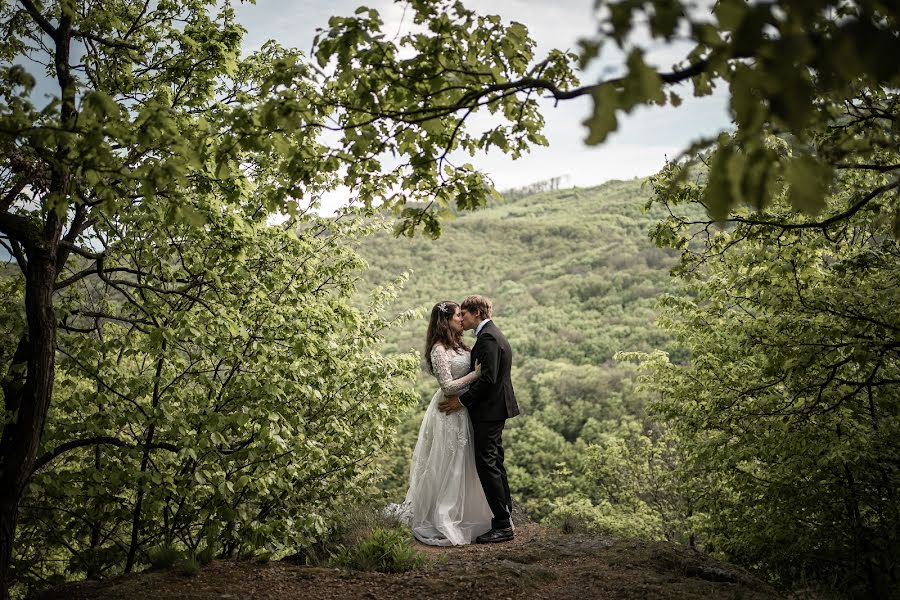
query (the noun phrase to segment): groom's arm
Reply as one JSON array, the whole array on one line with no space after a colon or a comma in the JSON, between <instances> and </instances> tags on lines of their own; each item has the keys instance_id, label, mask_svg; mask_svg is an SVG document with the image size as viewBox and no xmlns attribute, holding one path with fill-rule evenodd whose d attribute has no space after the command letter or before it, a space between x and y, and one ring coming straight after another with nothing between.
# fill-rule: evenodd
<instances>
[{"instance_id":1,"label":"groom's arm","mask_svg":"<svg viewBox=\"0 0 900 600\"><path fill-rule=\"evenodd\" d=\"M460 402L468 408L476 404L489 394L498 378L500 358L500 348L496 339L491 334L484 332L478 341L478 351L474 358L481 363L481 375L469 388L467 392L460 396Z\"/></svg>"}]
</instances>

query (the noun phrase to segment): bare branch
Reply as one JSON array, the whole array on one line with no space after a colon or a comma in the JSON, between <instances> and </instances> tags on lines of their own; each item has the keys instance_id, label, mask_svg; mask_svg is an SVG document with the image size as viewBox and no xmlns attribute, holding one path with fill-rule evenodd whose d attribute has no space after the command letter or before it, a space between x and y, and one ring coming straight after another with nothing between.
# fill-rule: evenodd
<instances>
[{"instance_id":1,"label":"bare branch","mask_svg":"<svg viewBox=\"0 0 900 600\"><path fill-rule=\"evenodd\" d=\"M59 241L59 247L91 260L101 260L105 255L105 251L97 252L91 252L66 239Z\"/></svg>"}]
</instances>

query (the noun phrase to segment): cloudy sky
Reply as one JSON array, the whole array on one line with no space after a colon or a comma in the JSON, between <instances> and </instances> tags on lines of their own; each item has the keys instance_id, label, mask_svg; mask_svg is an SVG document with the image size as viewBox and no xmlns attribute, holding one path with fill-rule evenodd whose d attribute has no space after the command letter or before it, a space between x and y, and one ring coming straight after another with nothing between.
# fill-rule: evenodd
<instances>
[{"instance_id":1,"label":"cloudy sky","mask_svg":"<svg viewBox=\"0 0 900 600\"><path fill-rule=\"evenodd\" d=\"M638 110L620 120L620 128L600 147L587 147L583 142L586 130L581 123L589 113L591 100L583 98L562 102L556 107L549 101L544 101L545 133L550 146L533 149L531 154L515 161L498 152L465 159L490 175L499 190L516 187L553 177L565 177L564 186L592 186L611 179L622 179L652 174L662 166L666 156L673 158L694 140L729 127L726 94L721 89L711 97L693 99L689 85L679 93L686 101L677 109L658 107ZM389 32L408 27L410 18L403 19L403 3L390 0L334 0L327 2L312 0L257 0L256 5L239 5L237 18L248 30L244 45L247 51L257 49L266 39L277 39L282 45L295 47L308 52L317 27L325 27L331 15L351 15L360 4L378 9ZM470 0L466 4L483 14L499 14L504 20L525 23L537 44L536 57L551 48L576 49L576 41L597 31L591 0ZM650 60L666 71L683 56L684 48L648 47ZM600 69L618 67L620 57L603 55L604 61L582 77L582 83L594 82Z\"/></svg>"}]
</instances>

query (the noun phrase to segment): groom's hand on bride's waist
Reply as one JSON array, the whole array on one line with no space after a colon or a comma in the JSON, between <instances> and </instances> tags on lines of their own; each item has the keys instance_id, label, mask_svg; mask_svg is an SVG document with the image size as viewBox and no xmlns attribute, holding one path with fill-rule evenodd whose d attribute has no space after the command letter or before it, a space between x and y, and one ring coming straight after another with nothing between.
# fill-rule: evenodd
<instances>
[{"instance_id":1,"label":"groom's hand on bride's waist","mask_svg":"<svg viewBox=\"0 0 900 600\"><path fill-rule=\"evenodd\" d=\"M446 396L443 401L439 402L438 409L445 414L450 414L460 410L463 406L460 401L458 396Z\"/></svg>"}]
</instances>

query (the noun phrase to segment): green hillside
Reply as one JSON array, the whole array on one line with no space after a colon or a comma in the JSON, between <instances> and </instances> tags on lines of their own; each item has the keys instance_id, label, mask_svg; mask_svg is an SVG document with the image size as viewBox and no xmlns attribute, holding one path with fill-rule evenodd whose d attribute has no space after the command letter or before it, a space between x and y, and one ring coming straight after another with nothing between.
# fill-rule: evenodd
<instances>
[{"instance_id":1,"label":"green hillside","mask_svg":"<svg viewBox=\"0 0 900 600\"><path fill-rule=\"evenodd\" d=\"M472 292L486 295L494 301L495 319L510 340L514 353L514 383L524 416L510 421L505 436L513 497L536 518L558 518L573 506L585 508L590 519L608 521L605 528L619 533L662 536L664 527L658 509L644 506L630 470L624 477L630 481L596 481L598 444L606 449L604 461L614 448L626 461L633 443L647 443L644 400L634 389L631 368L611 360L618 350L672 349L668 337L654 326L656 297L676 284L667 271L677 262L674 254L655 247L646 233L664 215L643 209L650 192L647 180L613 181L595 188L561 190L533 195L464 215L447 224L439 240L396 238L388 234L364 240L360 250L371 266L366 275L368 287L384 284L403 271L411 274L395 306L397 312L419 307L426 316L434 303L446 299L459 301ZM422 372L419 384L421 403L402 428L399 448L390 450L391 478L383 485L394 500L405 492L408 463L422 411L435 390L434 378ZM391 334L391 351L421 350L427 323L423 316ZM613 492L608 485L631 488Z\"/></svg>"},{"instance_id":2,"label":"green hillside","mask_svg":"<svg viewBox=\"0 0 900 600\"><path fill-rule=\"evenodd\" d=\"M514 343L518 368L535 359L566 360L576 364L603 364L619 349L653 349L665 344L665 337L653 327L655 297L671 284L667 269L675 264L675 255L655 247L647 237L648 228L663 215L643 211L649 192L644 180L615 181L595 188L559 190L535 195L462 216L447 224L440 239L398 238L388 235L367 239L360 248L370 265L366 277L370 285L387 283L400 272L412 272L396 307L428 309L442 299L460 300L470 293L480 293L493 298L496 320ZM404 328L395 341L397 350L421 349L425 318Z\"/></svg>"}]
</instances>

